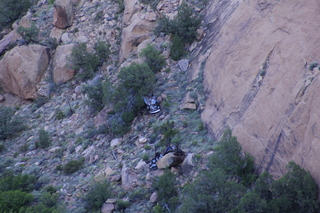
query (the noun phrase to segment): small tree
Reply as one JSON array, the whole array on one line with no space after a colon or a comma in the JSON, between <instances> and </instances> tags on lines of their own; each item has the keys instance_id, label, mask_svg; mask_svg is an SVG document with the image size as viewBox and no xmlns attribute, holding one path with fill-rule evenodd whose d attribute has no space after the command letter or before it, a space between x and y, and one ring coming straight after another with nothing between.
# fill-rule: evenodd
<instances>
[{"instance_id":1,"label":"small tree","mask_svg":"<svg viewBox=\"0 0 320 213\"><path fill-rule=\"evenodd\" d=\"M166 169L163 175L158 178L155 179L153 183L153 187L157 190L158 199L161 206L167 206L169 209L174 210L177 204L177 200L178 192L176 185L176 178L174 174L168 169Z\"/></svg>"},{"instance_id":2,"label":"small tree","mask_svg":"<svg viewBox=\"0 0 320 213\"><path fill-rule=\"evenodd\" d=\"M30 26L32 27L27 28L23 27L20 26L18 29L19 34L21 34L21 35L25 41L25 42L29 44L30 43L36 43L38 40L38 35L40 30L38 29L34 23Z\"/></svg>"},{"instance_id":3,"label":"small tree","mask_svg":"<svg viewBox=\"0 0 320 213\"><path fill-rule=\"evenodd\" d=\"M5 27L9 27L12 23L20 17L31 7L32 3L30 0L1 0L0 3L0 31L2 31Z\"/></svg>"},{"instance_id":4,"label":"small tree","mask_svg":"<svg viewBox=\"0 0 320 213\"><path fill-rule=\"evenodd\" d=\"M160 54L162 53L155 48L155 47L150 44L148 44L146 48L142 49L140 54L153 72L156 73L160 71L165 65L166 63L163 55Z\"/></svg>"},{"instance_id":5,"label":"small tree","mask_svg":"<svg viewBox=\"0 0 320 213\"><path fill-rule=\"evenodd\" d=\"M49 136L48 132L43 129L40 129L39 132L39 139L37 143L36 142L36 147L39 148L44 148L42 149L49 147L51 143L51 140Z\"/></svg>"},{"instance_id":6,"label":"small tree","mask_svg":"<svg viewBox=\"0 0 320 213\"><path fill-rule=\"evenodd\" d=\"M90 190L87 194L84 199L86 202L86 208L87 212L92 212L92 210L96 211L101 208L102 204L109 198L111 197L110 184L110 183L105 180L104 180L100 182L95 182Z\"/></svg>"},{"instance_id":7,"label":"small tree","mask_svg":"<svg viewBox=\"0 0 320 213\"><path fill-rule=\"evenodd\" d=\"M16 135L16 134L26 128L25 127L25 126L21 117L19 116L15 116L15 111L11 108L3 106L0 106L0 140L4 140L8 138Z\"/></svg>"},{"instance_id":8,"label":"small tree","mask_svg":"<svg viewBox=\"0 0 320 213\"><path fill-rule=\"evenodd\" d=\"M170 51L170 55L173 60L176 61L180 60L183 55L185 54L184 45L182 41L178 35L175 35L174 37Z\"/></svg>"},{"instance_id":9,"label":"small tree","mask_svg":"<svg viewBox=\"0 0 320 213\"><path fill-rule=\"evenodd\" d=\"M165 17L159 20L156 27L155 28L155 34L159 34L162 32L167 34L171 34L176 35L180 37L183 43L189 43L193 42L196 38L197 32L195 31L199 28L201 21L201 17L200 17L194 13L191 7L190 7L185 3L184 3L179 7L178 11L178 15L172 20L171 20L167 17Z\"/></svg>"}]
</instances>

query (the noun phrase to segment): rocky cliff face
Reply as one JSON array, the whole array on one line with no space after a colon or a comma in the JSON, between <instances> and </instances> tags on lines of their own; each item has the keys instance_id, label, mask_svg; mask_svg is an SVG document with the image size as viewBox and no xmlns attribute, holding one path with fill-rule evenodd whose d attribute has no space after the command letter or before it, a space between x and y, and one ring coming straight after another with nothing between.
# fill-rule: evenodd
<instances>
[{"instance_id":1,"label":"rocky cliff face","mask_svg":"<svg viewBox=\"0 0 320 213\"><path fill-rule=\"evenodd\" d=\"M206 107L202 113L202 117L214 134L217 139L221 136L225 127L230 126L245 150L255 157L257 165L262 171L268 171L278 177L286 172L285 167L289 161L294 161L310 172L319 185L320 181L319 155L320 151L320 115L319 111L320 103L319 88L320 90L319 70L310 71L307 66L313 62L319 62L320 58L319 40L320 36L319 14L320 2L316 0L301 1L297 0L286 0L276 1L262 0L246 1L212 1L208 7L205 22L207 34L197 55L197 59L193 61L192 71L194 75L198 71L204 71L204 80L207 97Z\"/></svg>"}]
</instances>

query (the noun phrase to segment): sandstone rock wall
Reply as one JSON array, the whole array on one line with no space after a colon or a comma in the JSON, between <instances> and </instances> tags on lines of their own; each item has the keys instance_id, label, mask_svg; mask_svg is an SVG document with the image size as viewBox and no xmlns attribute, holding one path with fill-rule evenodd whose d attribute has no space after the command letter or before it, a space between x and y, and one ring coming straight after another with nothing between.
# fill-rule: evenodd
<instances>
[{"instance_id":1,"label":"sandstone rock wall","mask_svg":"<svg viewBox=\"0 0 320 213\"><path fill-rule=\"evenodd\" d=\"M253 155L261 171L268 171L276 177L283 175L286 171L285 167L289 161L293 160L311 173L319 185L320 183L320 125L320 82L318 69L313 71L308 70L308 64L320 61L320 29L319 18L320 2L316 0L301 1L297 0L283 0L279 1L261 0L240 1L212 1L208 7L205 23L207 32L196 60L192 62L193 78L199 71L204 70L204 81L207 98L206 107L202 113L202 117L217 138L221 136L225 127L230 126L245 151Z\"/></svg>"},{"instance_id":2,"label":"sandstone rock wall","mask_svg":"<svg viewBox=\"0 0 320 213\"><path fill-rule=\"evenodd\" d=\"M16 95L23 99L35 99L37 94L36 93L36 85L40 80L48 66L51 57L51 53L50 48L39 45L30 45L28 46L18 46L14 48L10 51L6 53L0 61L0 83L3 88L7 91Z\"/></svg>"}]
</instances>

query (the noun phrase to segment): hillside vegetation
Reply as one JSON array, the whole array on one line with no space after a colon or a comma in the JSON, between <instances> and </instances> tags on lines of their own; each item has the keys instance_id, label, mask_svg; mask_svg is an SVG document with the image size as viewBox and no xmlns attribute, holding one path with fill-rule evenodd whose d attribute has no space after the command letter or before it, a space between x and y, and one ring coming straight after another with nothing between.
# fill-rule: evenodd
<instances>
[{"instance_id":1,"label":"hillside vegetation","mask_svg":"<svg viewBox=\"0 0 320 213\"><path fill-rule=\"evenodd\" d=\"M253 157L243 152L240 144L229 128L225 130L222 139L216 140L201 119L200 114L204 108L206 99L203 83L204 61L196 77L191 79L188 72L181 68L183 62L191 62L194 55L189 49L199 41L196 30L200 28L206 1L187 1L177 8L177 15L172 19L164 15L156 23L152 36L163 41L160 46L157 42L150 43L121 64L117 64L121 40L119 35L114 43L98 39L86 43L76 42L68 59L76 74L70 81L62 84L53 82L53 67L49 67L42 82L46 86L47 96L41 96L22 105L12 106L0 105L0 212L39 213L63 213L108 212L109 207L111 212L152 212L156 213L173 212L185 213L206 212L280 212L319 212L318 187L310 174L294 162L289 162L286 175L276 180L267 172L258 175ZM120 28L125 4L120 0L87 2L78 12L88 19L93 17L92 25L82 23L68 30L76 35L79 26L97 28L104 18L103 9L111 5L114 10L112 21ZM190 171L184 172L181 165L163 169L151 170L148 165L157 152L164 153L166 148L171 145L179 148L187 155ZM32 4L28 1L0 1L0 26L7 27L23 15ZM59 42L52 40L46 40L45 29L40 29L40 33L34 28L20 28L20 34L32 36L25 45L33 43L50 46L51 50L55 51ZM48 26L48 21L42 15L52 12L54 1L41 1L45 3L32 6L32 12L38 15L36 26ZM143 101L146 96L155 96L160 103L161 111L154 114L150 113ZM5 7L1 7L5 2L10 6L19 4L18 14L11 15L2 13ZM159 1L140 1L143 6L156 10Z\"/></svg>"}]
</instances>

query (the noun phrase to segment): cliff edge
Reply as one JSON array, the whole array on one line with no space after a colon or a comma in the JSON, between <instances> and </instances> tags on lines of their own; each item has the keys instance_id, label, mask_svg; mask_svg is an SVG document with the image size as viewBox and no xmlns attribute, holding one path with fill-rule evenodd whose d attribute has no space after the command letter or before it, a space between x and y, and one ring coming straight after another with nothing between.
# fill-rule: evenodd
<instances>
[{"instance_id":1,"label":"cliff edge","mask_svg":"<svg viewBox=\"0 0 320 213\"><path fill-rule=\"evenodd\" d=\"M258 168L262 171L268 171L276 177L279 177L285 173L287 163L292 160L310 172L318 184L320 184L320 126L320 81L318 68L309 71L308 66L313 62L320 62L320 13L320 2L316 0L310 0L302 2L298 0L265 1L259 0L249 1L212 1L208 7L205 22L207 34L202 42L202 47L197 54L197 59L193 61L193 74L200 70L204 71L204 81L207 98L205 109L202 113L202 117L218 140L221 136L225 127L230 126L245 151L254 156Z\"/></svg>"}]
</instances>

